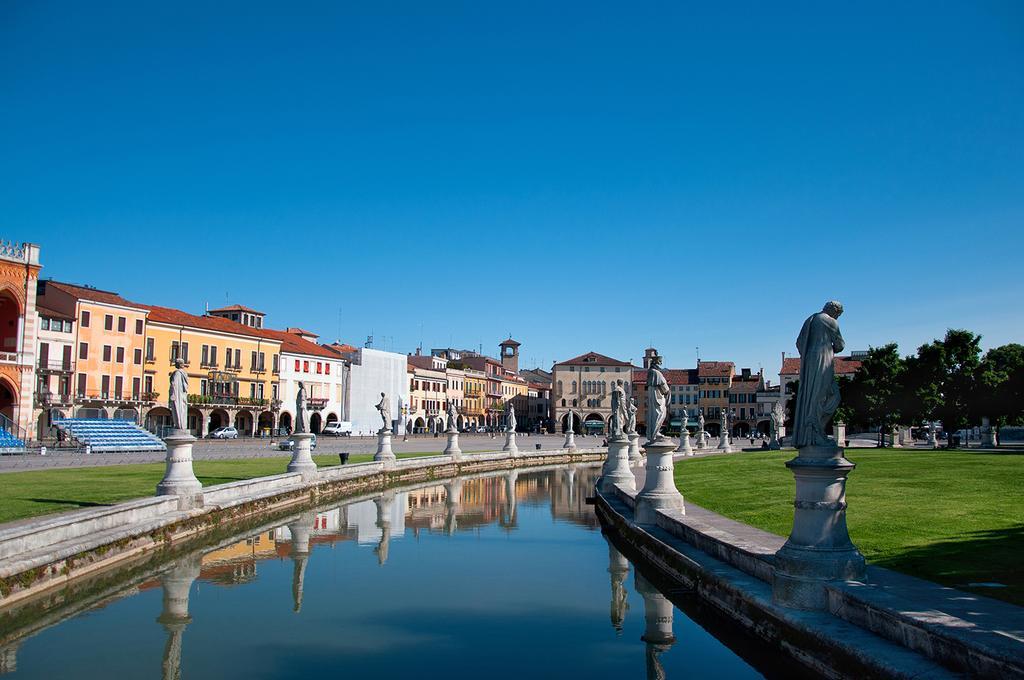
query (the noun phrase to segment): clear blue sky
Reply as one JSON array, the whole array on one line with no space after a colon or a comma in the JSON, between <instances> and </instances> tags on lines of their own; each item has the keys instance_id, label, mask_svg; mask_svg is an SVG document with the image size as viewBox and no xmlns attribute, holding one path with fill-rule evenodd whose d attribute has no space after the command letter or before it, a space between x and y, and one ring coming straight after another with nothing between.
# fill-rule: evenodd
<instances>
[{"instance_id":1,"label":"clear blue sky","mask_svg":"<svg viewBox=\"0 0 1024 680\"><path fill-rule=\"evenodd\" d=\"M1024 340L1021 270L1024 228L1024 6L1017 2L732 4L710 9L675 3L505 3L54 2L9 0L0 4L0 208L3 238L40 242L47 276L116 290L129 298L193 310L230 301L261 308L274 326L299 325L359 345L370 332L397 350L449 345L492 348L510 331L523 344L524 363L550 363L591 349L636 362L652 340L672 366L693 365L694 353L777 372L780 351L791 352L802 319L832 297L847 305L842 327L852 349L897 341L906 352L953 326L981 332L987 345Z\"/></svg>"}]
</instances>

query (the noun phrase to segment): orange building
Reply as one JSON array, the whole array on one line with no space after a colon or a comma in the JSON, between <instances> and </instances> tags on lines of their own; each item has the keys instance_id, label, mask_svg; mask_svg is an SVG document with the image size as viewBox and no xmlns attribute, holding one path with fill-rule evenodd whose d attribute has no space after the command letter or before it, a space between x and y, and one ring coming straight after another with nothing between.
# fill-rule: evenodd
<instances>
[{"instance_id":1,"label":"orange building","mask_svg":"<svg viewBox=\"0 0 1024 680\"><path fill-rule=\"evenodd\" d=\"M152 406L157 396L145 389L143 355L149 309L127 300L116 293L88 287L53 281L41 281L38 288L39 305L49 314L59 314L74 319L73 367L69 367L74 376L72 383L75 417L121 418L140 422L141 413ZM37 417L41 422L44 415L41 411Z\"/></svg>"}]
</instances>

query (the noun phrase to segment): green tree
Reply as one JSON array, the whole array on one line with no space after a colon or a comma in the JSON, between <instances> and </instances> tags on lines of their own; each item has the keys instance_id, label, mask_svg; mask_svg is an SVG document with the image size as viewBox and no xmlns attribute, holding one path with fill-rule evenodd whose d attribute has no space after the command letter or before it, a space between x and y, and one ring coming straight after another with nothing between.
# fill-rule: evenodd
<instances>
[{"instance_id":1,"label":"green tree","mask_svg":"<svg viewBox=\"0 0 1024 680\"><path fill-rule=\"evenodd\" d=\"M904 390L903 379L907 365L899 354L897 344L891 343L881 347L870 348L860 367L846 386L846 395L850 400L847 406L852 417L860 422L879 427L879 446L884 446L884 432L900 422Z\"/></svg>"},{"instance_id":2,"label":"green tree","mask_svg":"<svg viewBox=\"0 0 1024 680\"><path fill-rule=\"evenodd\" d=\"M936 340L919 348L916 360L913 364L914 370L922 373L913 379L920 399L931 406L933 415L941 421L947 433L948 445L952 446L954 432L968 426L972 413L971 403L975 400L981 354L980 343L981 337L966 330L949 329L943 340Z\"/></svg>"},{"instance_id":3,"label":"green tree","mask_svg":"<svg viewBox=\"0 0 1024 680\"><path fill-rule=\"evenodd\" d=\"M1024 345L1012 343L988 350L981 361L977 373L977 396L972 406L975 417L988 416L996 426L1019 423L1024 417Z\"/></svg>"}]
</instances>

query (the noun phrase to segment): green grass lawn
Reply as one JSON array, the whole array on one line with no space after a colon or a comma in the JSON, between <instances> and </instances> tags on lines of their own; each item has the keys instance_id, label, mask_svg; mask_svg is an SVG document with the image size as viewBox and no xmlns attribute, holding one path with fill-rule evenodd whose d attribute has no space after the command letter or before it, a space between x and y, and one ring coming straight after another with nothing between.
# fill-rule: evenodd
<instances>
[{"instance_id":1,"label":"green grass lawn","mask_svg":"<svg viewBox=\"0 0 1024 680\"><path fill-rule=\"evenodd\" d=\"M0 523L35 516L79 508L106 505L139 497L152 496L166 469L166 464L160 463L41 470L0 474ZM228 460L194 461L195 474L204 485L213 485L257 477L284 473L290 457L283 454L281 457ZM336 454L312 456L319 466L338 465L339 459ZM348 462L355 463L372 460L372 454L353 454ZM435 453L396 454L400 458L418 455L438 455Z\"/></svg>"},{"instance_id":2,"label":"green grass lawn","mask_svg":"<svg viewBox=\"0 0 1024 680\"><path fill-rule=\"evenodd\" d=\"M852 540L871 563L952 586L1024 605L1024 462L1024 454L856 449L847 451L847 457L858 465L847 480L847 519ZM794 451L749 453L684 460L676 465L675 480L687 501L773 533L787 537L792 526L794 483L792 474L784 465ZM995 582L1005 584L1006 588L965 588L970 582Z\"/></svg>"}]
</instances>

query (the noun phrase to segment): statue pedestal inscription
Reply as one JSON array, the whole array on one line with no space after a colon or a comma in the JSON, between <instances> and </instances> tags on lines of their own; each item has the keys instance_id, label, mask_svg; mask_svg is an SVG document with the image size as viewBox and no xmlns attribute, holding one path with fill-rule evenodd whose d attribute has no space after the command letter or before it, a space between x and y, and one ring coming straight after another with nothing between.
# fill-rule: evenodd
<instances>
[{"instance_id":1,"label":"statue pedestal inscription","mask_svg":"<svg viewBox=\"0 0 1024 680\"><path fill-rule=\"evenodd\" d=\"M629 466L629 440L626 436L613 437L609 442L607 458L603 470L603 474L599 481L599 489L604 493L612 492L615 486L634 493L636 486L635 478Z\"/></svg>"},{"instance_id":2,"label":"statue pedestal inscription","mask_svg":"<svg viewBox=\"0 0 1024 680\"><path fill-rule=\"evenodd\" d=\"M165 476L157 486L156 491L157 496L175 495L179 497L179 508L184 510L203 506L202 485L196 477L193 470L192 447L196 439L186 431L175 430L164 438L167 449Z\"/></svg>"},{"instance_id":3,"label":"statue pedestal inscription","mask_svg":"<svg viewBox=\"0 0 1024 680\"><path fill-rule=\"evenodd\" d=\"M784 546L776 553L773 583L773 599L777 604L800 609L823 609L826 605L825 582L836 579L853 580L864 578L865 561L850 539L846 522L845 488L848 474L856 466L843 456L843 449L836 446L807 446L800 449L797 457L785 463L794 475L796 483L794 522L792 532Z\"/></svg>"},{"instance_id":4,"label":"statue pedestal inscription","mask_svg":"<svg viewBox=\"0 0 1024 680\"><path fill-rule=\"evenodd\" d=\"M516 441L516 434L513 430L506 432L506 440L502 450L514 456L518 455L519 452Z\"/></svg>"},{"instance_id":5,"label":"statue pedestal inscription","mask_svg":"<svg viewBox=\"0 0 1024 680\"><path fill-rule=\"evenodd\" d=\"M629 442L629 446L628 455L629 461L634 463L642 461L642 455L639 444L640 435L635 432L631 432L628 436Z\"/></svg>"},{"instance_id":6,"label":"statue pedestal inscription","mask_svg":"<svg viewBox=\"0 0 1024 680\"><path fill-rule=\"evenodd\" d=\"M314 436L313 434L306 432L295 432L290 436L294 444L292 451L292 458L287 467L287 471L290 473L298 472L302 475L304 482L317 476L317 466L311 456L311 442Z\"/></svg>"},{"instance_id":7,"label":"statue pedestal inscription","mask_svg":"<svg viewBox=\"0 0 1024 680\"><path fill-rule=\"evenodd\" d=\"M395 455L392 450L391 443L391 430L383 427L378 433L378 445L374 457L374 461L385 462L386 466L393 465L396 459Z\"/></svg>"},{"instance_id":8,"label":"statue pedestal inscription","mask_svg":"<svg viewBox=\"0 0 1024 680\"><path fill-rule=\"evenodd\" d=\"M657 441L646 443L646 477L644 486L635 499L634 521L638 524L654 524L656 520L656 510L664 509L684 511L684 500L674 483L674 469L673 456L675 445L670 439L660 437Z\"/></svg>"},{"instance_id":9,"label":"statue pedestal inscription","mask_svg":"<svg viewBox=\"0 0 1024 680\"><path fill-rule=\"evenodd\" d=\"M447 445L443 452L444 455L449 455L456 461L460 460L462 452L459 446L459 435L457 431L447 431Z\"/></svg>"}]
</instances>

